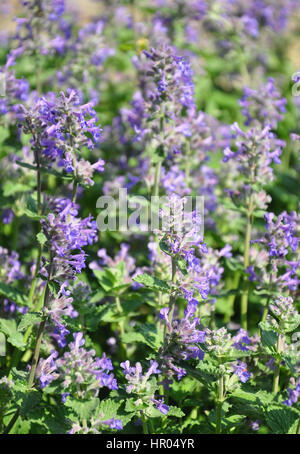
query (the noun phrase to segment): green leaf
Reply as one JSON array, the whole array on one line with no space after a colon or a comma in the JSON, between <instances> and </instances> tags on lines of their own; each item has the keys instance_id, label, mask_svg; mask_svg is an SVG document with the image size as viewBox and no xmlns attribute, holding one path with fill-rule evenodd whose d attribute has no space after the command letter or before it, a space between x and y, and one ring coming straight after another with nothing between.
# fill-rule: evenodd
<instances>
[{"instance_id":1,"label":"green leaf","mask_svg":"<svg viewBox=\"0 0 300 454\"><path fill-rule=\"evenodd\" d=\"M121 409L123 408L122 402L111 399L102 400L98 408L97 413L103 421L114 418L122 420L123 428L128 423L137 412L137 406L133 404L133 406L129 407L131 408L127 407L127 402L131 399L127 399L126 403L125 410Z\"/></svg>"},{"instance_id":2,"label":"green leaf","mask_svg":"<svg viewBox=\"0 0 300 454\"><path fill-rule=\"evenodd\" d=\"M188 367L184 366L188 373L189 374L201 382L207 385L208 385L218 380L218 370L216 366L211 363L204 360L198 362L196 369L189 366Z\"/></svg>"},{"instance_id":3,"label":"green leaf","mask_svg":"<svg viewBox=\"0 0 300 454\"><path fill-rule=\"evenodd\" d=\"M93 270L93 272L97 279L100 285L105 291L106 292L110 292L114 290L119 286L124 283L122 277L120 268L118 269L119 268L111 269L107 268L103 270Z\"/></svg>"},{"instance_id":4,"label":"green leaf","mask_svg":"<svg viewBox=\"0 0 300 454\"><path fill-rule=\"evenodd\" d=\"M32 211L27 208L23 208L22 210L22 214L26 216L31 220L35 221L39 221L44 218L43 217Z\"/></svg>"},{"instance_id":5,"label":"green leaf","mask_svg":"<svg viewBox=\"0 0 300 454\"><path fill-rule=\"evenodd\" d=\"M26 343L24 343L23 335L17 330L17 325L15 320L13 319L0 319L0 332L4 333L6 336L8 342L19 349L23 351L26 346Z\"/></svg>"},{"instance_id":6,"label":"green leaf","mask_svg":"<svg viewBox=\"0 0 300 454\"><path fill-rule=\"evenodd\" d=\"M8 385L4 383L1 383L0 386L0 415L5 409L5 408L10 401L12 397L12 392Z\"/></svg>"},{"instance_id":7,"label":"green leaf","mask_svg":"<svg viewBox=\"0 0 300 454\"><path fill-rule=\"evenodd\" d=\"M100 417L104 420L110 419L116 416L121 405L121 402L118 402L112 399L104 399L106 400L102 400L99 406L99 413Z\"/></svg>"},{"instance_id":8,"label":"green leaf","mask_svg":"<svg viewBox=\"0 0 300 454\"><path fill-rule=\"evenodd\" d=\"M41 232L39 232L36 236L37 239L40 244L43 245L46 243L47 239L47 237Z\"/></svg>"},{"instance_id":9,"label":"green leaf","mask_svg":"<svg viewBox=\"0 0 300 454\"><path fill-rule=\"evenodd\" d=\"M54 407L52 406L44 412L42 418L43 423L47 428L50 434L65 434L70 428L70 422L68 421L66 416L67 410L65 407Z\"/></svg>"},{"instance_id":10,"label":"green leaf","mask_svg":"<svg viewBox=\"0 0 300 454\"><path fill-rule=\"evenodd\" d=\"M11 181L6 181L4 185L3 186L3 193L4 197L6 197L14 195L17 193L25 193L27 192L32 188L28 185L26 185L24 184Z\"/></svg>"},{"instance_id":11,"label":"green leaf","mask_svg":"<svg viewBox=\"0 0 300 454\"><path fill-rule=\"evenodd\" d=\"M293 317L293 320L289 321L285 321L284 324L284 330L287 334L288 333L295 330L300 324L300 314L298 314Z\"/></svg>"},{"instance_id":12,"label":"green leaf","mask_svg":"<svg viewBox=\"0 0 300 454\"><path fill-rule=\"evenodd\" d=\"M300 412L292 408L285 406L280 406L273 405L268 407L265 413L265 416L267 424L273 433L278 434L296 434L297 424L300 416Z\"/></svg>"},{"instance_id":13,"label":"green leaf","mask_svg":"<svg viewBox=\"0 0 300 454\"><path fill-rule=\"evenodd\" d=\"M1 295L20 306L24 306L27 305L27 296L11 286L2 282L0 282L0 295Z\"/></svg>"},{"instance_id":14,"label":"green leaf","mask_svg":"<svg viewBox=\"0 0 300 454\"><path fill-rule=\"evenodd\" d=\"M144 285L146 287L151 289L152 290L168 293L170 292L170 287L167 282L164 281L152 276L148 274L141 274L137 276L133 279L133 280Z\"/></svg>"},{"instance_id":15,"label":"green leaf","mask_svg":"<svg viewBox=\"0 0 300 454\"><path fill-rule=\"evenodd\" d=\"M126 399L125 407L125 411L131 413L139 414L139 409L135 403L135 400L133 398L130 398Z\"/></svg>"},{"instance_id":16,"label":"green leaf","mask_svg":"<svg viewBox=\"0 0 300 454\"><path fill-rule=\"evenodd\" d=\"M23 315L21 321L18 326L18 331L23 332L21 331L25 331L29 326L35 325L34 324L42 321L43 319L42 314L37 312L30 312Z\"/></svg>"},{"instance_id":17,"label":"green leaf","mask_svg":"<svg viewBox=\"0 0 300 454\"><path fill-rule=\"evenodd\" d=\"M184 416L185 416L185 415L180 408L179 408L175 406L170 406L169 409L169 411L167 415L168 417L170 416L174 416L180 418Z\"/></svg>"},{"instance_id":18,"label":"green leaf","mask_svg":"<svg viewBox=\"0 0 300 454\"><path fill-rule=\"evenodd\" d=\"M55 281L49 281L48 283L49 289L50 287L51 293L55 296L57 296L58 292L59 292L61 287L59 283Z\"/></svg>"},{"instance_id":19,"label":"green leaf","mask_svg":"<svg viewBox=\"0 0 300 454\"><path fill-rule=\"evenodd\" d=\"M181 257L177 259L176 260L176 264L179 269L182 273L184 276L188 275L187 264L185 259Z\"/></svg>"},{"instance_id":20,"label":"green leaf","mask_svg":"<svg viewBox=\"0 0 300 454\"><path fill-rule=\"evenodd\" d=\"M20 393L21 400L20 413L22 417L29 419L29 417L30 417L32 413L33 415L35 410L39 405L41 401L42 397L41 392L36 390L26 390L26 392L24 393Z\"/></svg>"},{"instance_id":21,"label":"green leaf","mask_svg":"<svg viewBox=\"0 0 300 454\"><path fill-rule=\"evenodd\" d=\"M261 322L260 321L259 326L261 333L261 338L262 344L264 348L268 353L275 354L276 352L276 347L278 335L267 322Z\"/></svg>"},{"instance_id":22,"label":"green leaf","mask_svg":"<svg viewBox=\"0 0 300 454\"><path fill-rule=\"evenodd\" d=\"M246 385L244 386L245 390L241 389L235 390L230 396L230 400L233 405L233 411L238 414L245 415L251 418L257 419L261 418L263 419L264 412L266 407L272 402L273 398L273 394Z\"/></svg>"},{"instance_id":23,"label":"green leaf","mask_svg":"<svg viewBox=\"0 0 300 454\"><path fill-rule=\"evenodd\" d=\"M87 420L91 418L95 411L98 406L99 402L98 398L94 398L90 400L86 401L82 401L72 398L68 397L65 403L66 407L70 408L80 419L85 419Z\"/></svg>"},{"instance_id":24,"label":"green leaf","mask_svg":"<svg viewBox=\"0 0 300 454\"><path fill-rule=\"evenodd\" d=\"M11 370L12 379L15 384L13 390L22 390L27 389L27 381L28 373L24 371L19 370L14 367Z\"/></svg>"},{"instance_id":25,"label":"green leaf","mask_svg":"<svg viewBox=\"0 0 300 454\"><path fill-rule=\"evenodd\" d=\"M143 343L147 345L151 348L156 350L162 345L163 339L163 331L157 327L157 325L153 323L148 323L135 327L136 331L132 331L128 333L125 333L122 337L122 342L135 344L136 343Z\"/></svg>"},{"instance_id":26,"label":"green leaf","mask_svg":"<svg viewBox=\"0 0 300 454\"><path fill-rule=\"evenodd\" d=\"M169 246L167 242L166 241L162 239L159 243L160 248L162 251L168 255L171 255L171 251Z\"/></svg>"}]
</instances>

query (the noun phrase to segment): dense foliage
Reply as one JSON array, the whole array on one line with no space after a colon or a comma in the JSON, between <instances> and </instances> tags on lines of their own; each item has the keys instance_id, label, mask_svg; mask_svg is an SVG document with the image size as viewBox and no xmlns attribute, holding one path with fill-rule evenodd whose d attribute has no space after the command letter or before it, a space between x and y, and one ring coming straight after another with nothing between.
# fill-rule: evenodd
<instances>
[{"instance_id":1,"label":"dense foliage","mask_svg":"<svg viewBox=\"0 0 300 454\"><path fill-rule=\"evenodd\" d=\"M299 194L300 103L297 90L300 78L292 53L300 34L296 18L300 11L300 0L95 0L96 14L85 24L74 5L67 8L63 0L21 0L14 30L0 35L0 219L0 433L35 434L140 433L163 434L252 433L291 434L300 433L300 297L300 227ZM165 196L166 206L159 212L167 227L147 231L116 228L100 231L97 227L100 195L118 199L120 189L126 189L133 210L137 197ZM186 224L177 226L184 201L189 197L204 196L203 216L193 210ZM9 13L10 3L0 6L2 17Z\"/></svg>"}]
</instances>

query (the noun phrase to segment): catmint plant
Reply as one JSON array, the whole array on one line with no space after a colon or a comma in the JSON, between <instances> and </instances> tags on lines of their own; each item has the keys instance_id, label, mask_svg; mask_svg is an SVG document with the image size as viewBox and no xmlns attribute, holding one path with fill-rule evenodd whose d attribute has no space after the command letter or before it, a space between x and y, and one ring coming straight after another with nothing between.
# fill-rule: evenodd
<instances>
[{"instance_id":1,"label":"catmint plant","mask_svg":"<svg viewBox=\"0 0 300 454\"><path fill-rule=\"evenodd\" d=\"M118 434L142 434L180 437L207 434L300 434L299 239L299 76L292 44L296 42L299 0L191 0L97 1L85 3L60 0L9 0L1 6L0 69L0 432L4 434L97 434L101 446L104 434L119 444ZM107 229L101 229L98 221L103 219Z\"/></svg>"}]
</instances>

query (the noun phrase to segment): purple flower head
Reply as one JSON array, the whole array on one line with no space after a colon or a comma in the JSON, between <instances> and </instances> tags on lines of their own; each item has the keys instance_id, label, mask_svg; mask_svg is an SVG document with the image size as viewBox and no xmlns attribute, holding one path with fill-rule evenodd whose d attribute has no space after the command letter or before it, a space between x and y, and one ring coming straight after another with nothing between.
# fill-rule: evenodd
<instances>
[{"instance_id":1,"label":"purple flower head","mask_svg":"<svg viewBox=\"0 0 300 454\"><path fill-rule=\"evenodd\" d=\"M244 95L240 102L243 114L246 118L246 125L248 126L255 122L259 124L259 123L272 128L277 128L277 123L283 119L283 114L285 111L286 99L282 98L279 92L275 87L275 83L273 78L269 78L266 85L264 85L257 90L253 90L248 88L244 88Z\"/></svg>"},{"instance_id":2,"label":"purple flower head","mask_svg":"<svg viewBox=\"0 0 300 454\"><path fill-rule=\"evenodd\" d=\"M151 399L153 403L154 403L157 410L158 410L164 415L168 414L169 410L169 406L165 404L164 405L164 400L163 398L161 399Z\"/></svg>"},{"instance_id":3,"label":"purple flower head","mask_svg":"<svg viewBox=\"0 0 300 454\"><path fill-rule=\"evenodd\" d=\"M52 213L47 216L47 218L41 221L44 234L48 239L51 247L53 258L54 270L53 274L57 280L65 282L66 280L75 278L77 273L80 273L85 266L85 254L82 248L93 243L97 237L96 223L92 220L91 216L84 219L77 218L77 206L70 201L66 201L65 208L56 215Z\"/></svg>"},{"instance_id":4,"label":"purple flower head","mask_svg":"<svg viewBox=\"0 0 300 454\"><path fill-rule=\"evenodd\" d=\"M185 370L178 366L176 363L183 360L195 359L202 360L204 357L204 353L201 349L198 344L205 343L206 337L206 333L196 328L199 324L199 319L194 316L198 302L192 298L184 312L184 317L180 320L174 320L170 321L168 317L168 308L162 309L160 312L160 316L161 320L165 320L167 327L166 341L160 352L160 357L161 359L159 363L160 368L165 375L170 378L177 374L178 381L186 374Z\"/></svg>"},{"instance_id":5,"label":"purple flower head","mask_svg":"<svg viewBox=\"0 0 300 454\"><path fill-rule=\"evenodd\" d=\"M94 184L92 179L94 171L103 172L104 161L100 159L94 165L80 157L83 146L93 150L95 144L99 141L101 133L101 129L97 124L98 119L91 103L80 105L78 95L75 90L69 90L66 94L63 92L57 97L52 93L38 99L31 108L27 109L23 107L22 119L24 132L32 136L31 145L34 155L36 163L45 164L45 166L51 166L56 165L58 168L63 167L66 172L75 175L83 185L89 186Z\"/></svg>"},{"instance_id":6,"label":"purple flower head","mask_svg":"<svg viewBox=\"0 0 300 454\"><path fill-rule=\"evenodd\" d=\"M238 350L244 351L248 351L249 349L248 345L252 344L251 343L251 340L248 335L248 334L244 329L240 329L236 336L233 337L233 342L234 340L233 346Z\"/></svg>"},{"instance_id":7,"label":"purple flower head","mask_svg":"<svg viewBox=\"0 0 300 454\"><path fill-rule=\"evenodd\" d=\"M40 359L39 363L36 370L36 374L39 379L40 387L42 389L48 385L54 380L58 378L59 374L55 371L57 371L57 366L55 360L58 356L58 352L54 351L53 351L49 357L45 360L46 359Z\"/></svg>"},{"instance_id":8,"label":"purple flower head","mask_svg":"<svg viewBox=\"0 0 300 454\"><path fill-rule=\"evenodd\" d=\"M101 421L101 425L102 424L109 426L110 429L120 430L124 429L123 428L122 420L113 418L112 419L104 421Z\"/></svg>"},{"instance_id":9,"label":"purple flower head","mask_svg":"<svg viewBox=\"0 0 300 454\"><path fill-rule=\"evenodd\" d=\"M232 364L232 367L234 372L238 377L242 383L246 383L251 376L251 373L248 372L246 364L240 361L239 360L236 364Z\"/></svg>"},{"instance_id":10,"label":"purple flower head","mask_svg":"<svg viewBox=\"0 0 300 454\"><path fill-rule=\"evenodd\" d=\"M297 381L293 378L291 379L291 383L294 387L293 388L289 388L287 389L288 395L288 399L282 402L286 405L288 406L292 406L292 405L297 403L300 396L300 378L297 379Z\"/></svg>"},{"instance_id":11,"label":"purple flower head","mask_svg":"<svg viewBox=\"0 0 300 454\"><path fill-rule=\"evenodd\" d=\"M63 17L65 10L65 0L43 0L39 1L33 0L22 0L21 2L24 9L24 17L16 19L17 26L16 30L15 39L17 40L18 46L22 48L25 54L34 55L39 54L44 55L57 52L61 53L65 50L69 36L69 26ZM59 40L61 45L56 45Z\"/></svg>"}]
</instances>

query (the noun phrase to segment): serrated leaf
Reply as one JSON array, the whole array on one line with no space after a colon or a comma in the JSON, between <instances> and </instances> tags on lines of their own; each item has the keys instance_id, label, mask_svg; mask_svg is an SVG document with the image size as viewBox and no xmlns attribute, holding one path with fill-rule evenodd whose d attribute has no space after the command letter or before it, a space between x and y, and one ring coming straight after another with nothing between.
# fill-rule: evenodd
<instances>
[{"instance_id":1,"label":"serrated leaf","mask_svg":"<svg viewBox=\"0 0 300 454\"><path fill-rule=\"evenodd\" d=\"M99 415L102 414L101 418L103 418L103 420L110 419L116 416L121 405L121 402L118 402L112 399L104 399L106 400L102 400L99 406Z\"/></svg>"},{"instance_id":2,"label":"serrated leaf","mask_svg":"<svg viewBox=\"0 0 300 454\"><path fill-rule=\"evenodd\" d=\"M262 344L264 348L268 353L275 354L276 352L276 347L278 335L267 322L261 322L260 321L259 326L261 333L261 338Z\"/></svg>"},{"instance_id":3,"label":"serrated leaf","mask_svg":"<svg viewBox=\"0 0 300 454\"><path fill-rule=\"evenodd\" d=\"M146 274L141 274L135 277L133 280L144 285L146 287L152 289L150 290L160 291L165 293L169 293L170 291L170 287L167 282L164 281L145 273Z\"/></svg>"},{"instance_id":4,"label":"serrated leaf","mask_svg":"<svg viewBox=\"0 0 300 454\"><path fill-rule=\"evenodd\" d=\"M256 419L263 419L264 412L266 407L271 403L273 399L273 395L265 391L254 389L251 387L243 386L248 390L239 389L234 391L230 396L230 400L233 405L233 411L238 414L245 415L251 418Z\"/></svg>"},{"instance_id":5,"label":"serrated leaf","mask_svg":"<svg viewBox=\"0 0 300 454\"><path fill-rule=\"evenodd\" d=\"M5 334L7 341L7 342L21 350L22 350L26 347L26 343L24 343L24 339L22 334L17 330L17 325L15 320L13 319L0 319L0 331Z\"/></svg>"},{"instance_id":6,"label":"serrated leaf","mask_svg":"<svg viewBox=\"0 0 300 454\"><path fill-rule=\"evenodd\" d=\"M133 404L133 409L130 403L127 407L127 402L131 401L131 399L127 399L125 407L125 412L122 408L122 402L118 401L108 398L109 399L102 400L97 411L98 415L100 416L103 421L108 420L113 418L122 420L123 428L128 423L137 412L137 406Z\"/></svg>"},{"instance_id":7,"label":"serrated leaf","mask_svg":"<svg viewBox=\"0 0 300 454\"><path fill-rule=\"evenodd\" d=\"M287 333L291 332L297 329L300 324L300 314L298 314L293 317L293 320L289 321L285 321L284 324L284 331Z\"/></svg>"},{"instance_id":8,"label":"serrated leaf","mask_svg":"<svg viewBox=\"0 0 300 454\"><path fill-rule=\"evenodd\" d=\"M43 414L42 419L43 424L48 428L50 434L65 434L70 428L70 424L66 417L66 407L51 407Z\"/></svg>"},{"instance_id":9,"label":"serrated leaf","mask_svg":"<svg viewBox=\"0 0 300 454\"><path fill-rule=\"evenodd\" d=\"M212 364L205 361L199 361L196 368L193 368L189 366L188 367L184 366L188 373L189 374L201 382L207 385L208 384L212 383L218 380L218 369Z\"/></svg>"},{"instance_id":10,"label":"serrated leaf","mask_svg":"<svg viewBox=\"0 0 300 454\"><path fill-rule=\"evenodd\" d=\"M145 324L136 326L134 331L128 332L130 333L125 333L122 337L122 342L127 343L142 343L146 344L153 349L158 349L161 345L163 341L163 331L158 328L156 324L145 323Z\"/></svg>"},{"instance_id":11,"label":"serrated leaf","mask_svg":"<svg viewBox=\"0 0 300 454\"><path fill-rule=\"evenodd\" d=\"M295 409L284 406L278 406L274 405L267 408L265 415L266 420L267 424L273 433L278 434L295 434L300 415Z\"/></svg>"},{"instance_id":12,"label":"serrated leaf","mask_svg":"<svg viewBox=\"0 0 300 454\"><path fill-rule=\"evenodd\" d=\"M22 417L29 419L31 414L40 403L42 398L41 393L40 391L34 390L26 390L26 392L21 394L20 392L21 403L20 408L20 413Z\"/></svg>"},{"instance_id":13,"label":"serrated leaf","mask_svg":"<svg viewBox=\"0 0 300 454\"><path fill-rule=\"evenodd\" d=\"M35 325L34 324L42 321L43 319L42 314L37 312L31 313L30 312L23 315L21 321L18 326L18 331L23 332L21 331L25 331L29 326Z\"/></svg>"},{"instance_id":14,"label":"serrated leaf","mask_svg":"<svg viewBox=\"0 0 300 454\"><path fill-rule=\"evenodd\" d=\"M20 306L24 306L27 305L27 296L11 286L2 282L0 282L0 295L1 295Z\"/></svg>"},{"instance_id":15,"label":"serrated leaf","mask_svg":"<svg viewBox=\"0 0 300 454\"><path fill-rule=\"evenodd\" d=\"M48 283L49 289L50 287L51 293L55 296L57 296L58 292L59 292L61 287L59 283L55 281L49 281Z\"/></svg>"},{"instance_id":16,"label":"serrated leaf","mask_svg":"<svg viewBox=\"0 0 300 454\"><path fill-rule=\"evenodd\" d=\"M31 220L35 221L39 221L44 218L43 217L32 211L27 208L23 208L22 210L22 214L26 216Z\"/></svg>"},{"instance_id":17,"label":"serrated leaf","mask_svg":"<svg viewBox=\"0 0 300 454\"><path fill-rule=\"evenodd\" d=\"M73 411L80 419L84 419L88 420L94 413L99 404L99 400L96 398L86 401L81 401L73 398L67 397L65 405Z\"/></svg>"},{"instance_id":18,"label":"serrated leaf","mask_svg":"<svg viewBox=\"0 0 300 454\"><path fill-rule=\"evenodd\" d=\"M93 270L93 272L98 281L100 285L105 291L106 292L111 292L113 288L117 286L117 284L118 280L116 275L113 271L109 269L104 269L106 270Z\"/></svg>"}]
</instances>

